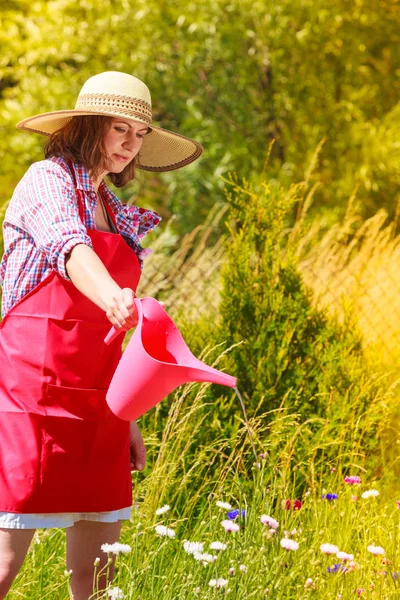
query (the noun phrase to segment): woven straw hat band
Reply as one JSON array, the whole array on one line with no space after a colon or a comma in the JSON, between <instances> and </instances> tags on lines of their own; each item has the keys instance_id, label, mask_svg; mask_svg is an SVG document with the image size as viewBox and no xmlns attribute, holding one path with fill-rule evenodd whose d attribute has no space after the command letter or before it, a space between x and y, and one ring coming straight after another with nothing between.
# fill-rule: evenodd
<instances>
[{"instance_id":1,"label":"woven straw hat band","mask_svg":"<svg viewBox=\"0 0 400 600\"><path fill-rule=\"evenodd\" d=\"M151 125L152 117L151 105L144 100L137 99L130 97L120 95L106 94L99 94L93 93L91 94L81 94L78 98L75 107L76 110L87 111L92 111L95 113L109 113L113 115L118 114L121 116L137 120L149 126Z\"/></svg>"}]
</instances>

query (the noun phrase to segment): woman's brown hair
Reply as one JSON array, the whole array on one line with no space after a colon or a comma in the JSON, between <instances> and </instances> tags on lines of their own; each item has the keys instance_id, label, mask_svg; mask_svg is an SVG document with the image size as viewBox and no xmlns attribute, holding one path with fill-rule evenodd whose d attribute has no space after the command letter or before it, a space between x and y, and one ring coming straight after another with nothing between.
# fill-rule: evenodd
<instances>
[{"instance_id":1,"label":"woman's brown hair","mask_svg":"<svg viewBox=\"0 0 400 600\"><path fill-rule=\"evenodd\" d=\"M111 125L112 117L97 115L89 115L87 116L78 116L74 117L61 129L51 135L45 147L45 159L54 156L63 157L69 160L82 163L86 168L90 176L95 179L103 170L103 166L108 158L104 145L104 137ZM112 183L117 187L123 187L134 178L135 165L133 161L125 167L121 173L109 173L108 176Z\"/></svg>"}]
</instances>

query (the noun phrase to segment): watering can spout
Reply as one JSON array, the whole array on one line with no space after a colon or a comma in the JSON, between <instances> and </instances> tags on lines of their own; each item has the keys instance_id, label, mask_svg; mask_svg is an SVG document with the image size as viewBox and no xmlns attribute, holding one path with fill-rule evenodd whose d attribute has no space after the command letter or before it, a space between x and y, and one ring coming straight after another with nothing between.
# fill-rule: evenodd
<instances>
[{"instance_id":1,"label":"watering can spout","mask_svg":"<svg viewBox=\"0 0 400 600\"><path fill-rule=\"evenodd\" d=\"M195 381L198 382L207 382L222 385L228 387L235 388L237 382L236 378L230 375L208 366L200 361L199 361L199 367L190 369L188 373L189 378L187 382Z\"/></svg>"},{"instance_id":2,"label":"watering can spout","mask_svg":"<svg viewBox=\"0 0 400 600\"><path fill-rule=\"evenodd\" d=\"M210 367L195 357L190 351L176 326L159 302L153 298L134 299L138 314L138 324L116 369L107 394L107 402L112 411L119 417L126 420L134 420L149 410L181 384L192 382L207 382L220 384L232 388L236 387L236 378ZM109 342L114 336L111 330L105 341Z\"/></svg>"}]
</instances>

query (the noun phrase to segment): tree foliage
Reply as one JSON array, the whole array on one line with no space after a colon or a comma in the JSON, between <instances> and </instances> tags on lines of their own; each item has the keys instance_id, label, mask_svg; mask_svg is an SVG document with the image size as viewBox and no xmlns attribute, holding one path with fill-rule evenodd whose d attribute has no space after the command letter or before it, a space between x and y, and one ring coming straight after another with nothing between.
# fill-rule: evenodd
<instances>
[{"instance_id":1,"label":"tree foliage","mask_svg":"<svg viewBox=\"0 0 400 600\"><path fill-rule=\"evenodd\" d=\"M324 182L315 201L333 215L342 210L355 186L368 212L383 204L394 212L400 173L399 127L400 55L400 6L397 0L312 0L217 0L198 3L192 0L177 3L164 0L83 0L78 3L71 0L2 0L0 22L0 109L1 201L7 201L14 186L32 160L41 159L43 140L38 136L14 130L16 122L35 113L72 107L81 86L88 77L104 70L124 70L146 81L152 91L155 123L194 137L205 146L205 154L199 163L175 173L160 175L142 174L138 183L124 190L125 199L140 192L140 200L166 215L176 213L176 227L183 232L202 220L217 197L221 199L223 186L220 175L235 171L251 179L252 174L261 170L270 140L276 140L271 161L272 175L285 183L303 180L305 166L321 140L325 141L313 179Z\"/></svg>"}]
</instances>

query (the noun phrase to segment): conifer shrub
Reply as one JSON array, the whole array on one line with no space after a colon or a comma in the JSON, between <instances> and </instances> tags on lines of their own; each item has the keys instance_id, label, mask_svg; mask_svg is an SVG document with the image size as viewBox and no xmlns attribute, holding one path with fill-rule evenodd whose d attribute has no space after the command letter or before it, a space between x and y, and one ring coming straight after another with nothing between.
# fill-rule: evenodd
<instances>
[{"instance_id":1,"label":"conifer shrub","mask_svg":"<svg viewBox=\"0 0 400 600\"><path fill-rule=\"evenodd\" d=\"M262 417L275 429L274 420L284 414L292 419L294 429L308 425L297 439L292 459L301 461L309 453L318 454L326 460L335 458L338 454L361 458L371 454L378 444L378 432L387 416L388 396L384 380L370 370L364 358L361 337L351 317L343 324L317 307L311 290L305 286L297 264L296 249L301 239L301 226L292 227L294 210L304 201L305 185L301 184L286 189L274 183L251 184L231 176L226 180L229 209L227 225L229 230L221 276L222 280L218 315L213 314L194 323L180 323L181 330L193 352L198 355L208 346L216 345L215 358L226 348L231 348L216 366L237 377L238 387L244 398L251 418ZM213 385L208 389L206 400L213 405L212 417L203 433L204 442L222 430L233 439L235 430L239 430L240 409L236 399L224 388ZM212 354L205 361L212 364Z\"/></svg>"}]
</instances>

